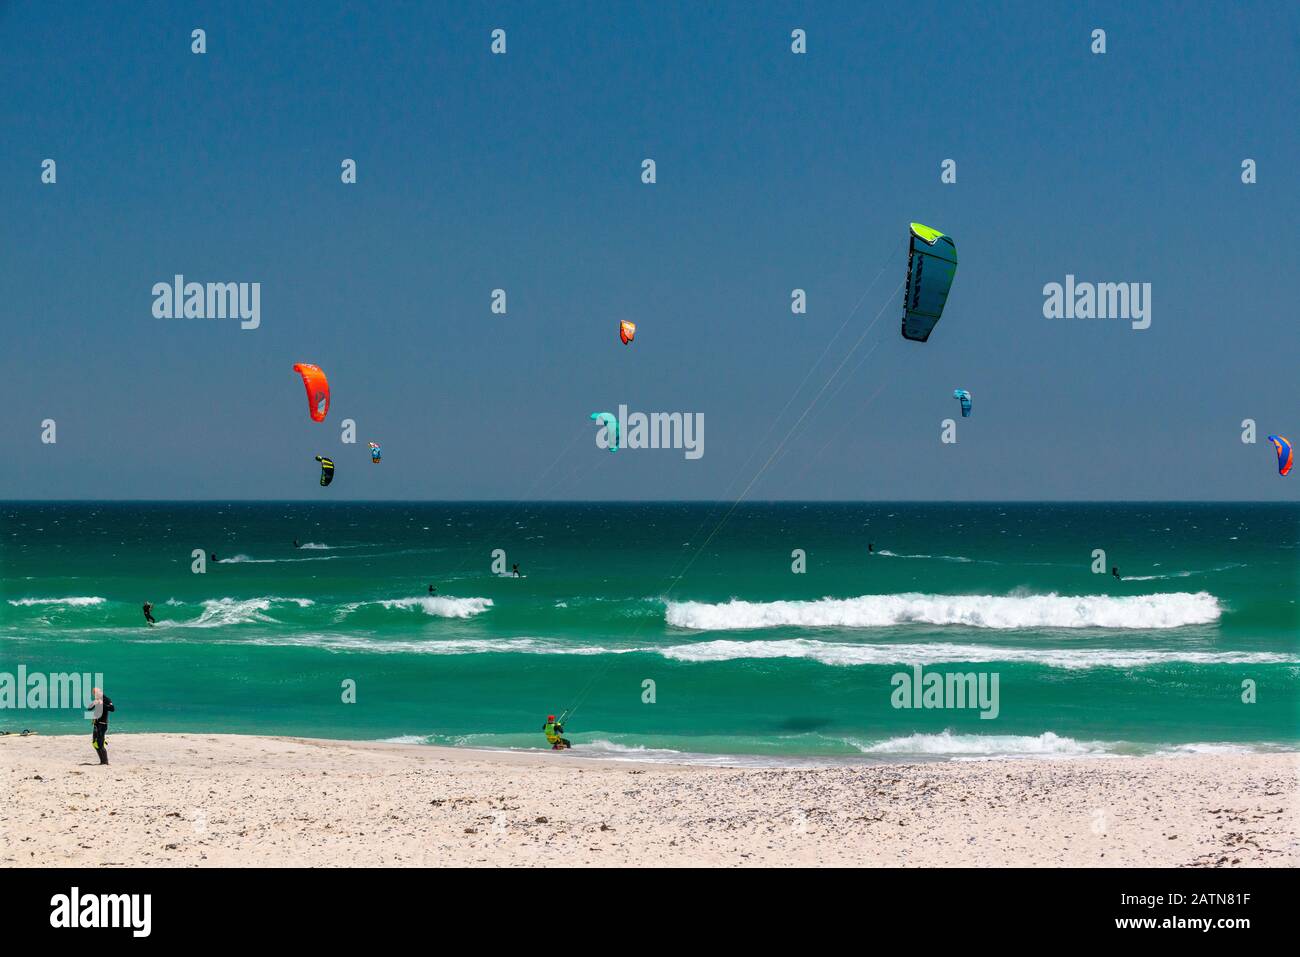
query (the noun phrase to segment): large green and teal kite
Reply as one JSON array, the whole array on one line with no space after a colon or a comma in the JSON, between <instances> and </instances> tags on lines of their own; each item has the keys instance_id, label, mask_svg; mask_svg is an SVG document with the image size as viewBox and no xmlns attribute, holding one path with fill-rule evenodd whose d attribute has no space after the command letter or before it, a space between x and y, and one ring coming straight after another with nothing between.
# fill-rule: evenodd
<instances>
[{"instance_id":1,"label":"large green and teal kite","mask_svg":"<svg viewBox=\"0 0 1300 957\"><path fill-rule=\"evenodd\" d=\"M921 342L927 341L943 312L958 264L955 243L952 238L933 228L914 222L910 224L910 240L902 332L903 338Z\"/></svg>"}]
</instances>

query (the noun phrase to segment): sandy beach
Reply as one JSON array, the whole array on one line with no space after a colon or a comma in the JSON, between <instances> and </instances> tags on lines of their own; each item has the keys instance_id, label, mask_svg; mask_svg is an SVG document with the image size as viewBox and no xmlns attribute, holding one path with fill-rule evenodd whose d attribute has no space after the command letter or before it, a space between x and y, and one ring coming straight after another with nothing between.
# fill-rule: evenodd
<instances>
[{"instance_id":1,"label":"sandy beach","mask_svg":"<svg viewBox=\"0 0 1300 957\"><path fill-rule=\"evenodd\" d=\"M1200 755L1182 757L995 761L785 769L720 768L604 761L564 754L469 751L422 746L233 735L125 734L110 736L112 766L94 764L87 736L0 737L0 866L657 866L1297 866L1300 754Z\"/></svg>"}]
</instances>

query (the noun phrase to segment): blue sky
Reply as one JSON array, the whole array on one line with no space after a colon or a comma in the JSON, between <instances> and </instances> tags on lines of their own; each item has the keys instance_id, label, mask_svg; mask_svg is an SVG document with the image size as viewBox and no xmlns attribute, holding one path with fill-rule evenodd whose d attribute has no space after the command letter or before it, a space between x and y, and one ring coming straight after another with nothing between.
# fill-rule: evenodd
<instances>
[{"instance_id":1,"label":"blue sky","mask_svg":"<svg viewBox=\"0 0 1300 957\"><path fill-rule=\"evenodd\" d=\"M1279 479L1265 434L1300 435L1295 298L1300 17L1292 4L806 4L784 3L198 4L194 3L0 4L0 237L5 343L0 359L0 498L729 499L740 493L860 337L862 343L749 491L749 499L1294 499L1300 472ZM956 238L961 263L944 318L924 346L899 337L908 221L933 224ZM705 456L690 462L677 450L599 451L589 413L618 407L705 414ZM151 287L179 272L191 280L261 282L262 327L153 317ZM1069 274L1088 281L1152 283L1152 325L1043 318L1043 286ZM313 424L291 365L306 360L326 369L335 393L329 420ZM976 398L953 446L938 441L958 386ZM332 489L316 486L318 452L340 463ZM618 319L639 324L633 347L617 342ZM357 446L339 444L341 419L358 422ZM807 289L808 314L790 313L791 289ZM1259 444L1241 444L1242 418L1257 420ZM490 31L506 29L508 53L490 55ZM507 290L508 315L489 312L492 289ZM58 184L40 183L42 159L57 160ZM358 184L339 182L344 158L358 161ZM808 54L790 53L793 28L807 30ZM1257 160L1258 184L1241 184L1242 159ZM207 54L189 52L194 27L207 30ZM1090 53L1091 30L1106 29L1107 53ZM957 160L957 184L939 182L945 158ZM44 418L57 421L57 444L40 443ZM366 441L383 443L385 463L369 465ZM656 160L658 183L640 182L645 157Z\"/></svg>"}]
</instances>

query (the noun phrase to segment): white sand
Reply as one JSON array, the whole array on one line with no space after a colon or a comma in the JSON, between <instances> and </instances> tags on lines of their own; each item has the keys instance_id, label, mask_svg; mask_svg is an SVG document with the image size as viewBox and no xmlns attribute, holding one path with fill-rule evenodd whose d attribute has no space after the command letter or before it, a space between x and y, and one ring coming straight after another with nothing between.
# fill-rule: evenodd
<instances>
[{"instance_id":1,"label":"white sand","mask_svg":"<svg viewBox=\"0 0 1300 957\"><path fill-rule=\"evenodd\" d=\"M731 769L599 761L564 754L483 752L404 745L206 734L109 734L112 766L98 767L86 736L0 737L0 866L443 865L843 865L1296 866L1299 861L1300 754L971 762L798 769Z\"/></svg>"}]
</instances>

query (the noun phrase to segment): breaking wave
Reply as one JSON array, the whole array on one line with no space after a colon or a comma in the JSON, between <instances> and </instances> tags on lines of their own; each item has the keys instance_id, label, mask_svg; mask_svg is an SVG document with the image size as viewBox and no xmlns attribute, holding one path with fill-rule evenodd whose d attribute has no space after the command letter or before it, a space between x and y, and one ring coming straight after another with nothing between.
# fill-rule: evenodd
<instances>
[{"instance_id":1,"label":"breaking wave","mask_svg":"<svg viewBox=\"0 0 1300 957\"><path fill-rule=\"evenodd\" d=\"M419 610L426 614L434 617L466 619L479 615L493 606L493 599L478 597L459 598L439 596L414 596L402 598L351 603L341 606L338 618L344 618L360 609L378 607L387 610Z\"/></svg>"},{"instance_id":2,"label":"breaking wave","mask_svg":"<svg viewBox=\"0 0 1300 957\"><path fill-rule=\"evenodd\" d=\"M905 644L846 644L803 639L748 641L722 640L665 647L659 651L665 657L686 662L715 662L745 659L804 658L828 665L843 666L892 664L905 665L951 662L1020 662L1064 669L1110 668L1134 668L1181 663L1198 664L1297 664L1296 657L1266 652L1224 652L1104 649L1048 649L947 643Z\"/></svg>"},{"instance_id":3,"label":"breaking wave","mask_svg":"<svg viewBox=\"0 0 1300 957\"><path fill-rule=\"evenodd\" d=\"M956 756L980 758L1005 757L1061 757L1099 756L1110 752L1110 747L1106 743L1097 741L1080 741L1048 732L1038 735L993 735L955 734L949 731L936 734L914 734L873 743L856 745L863 754L888 755L899 754Z\"/></svg>"},{"instance_id":4,"label":"breaking wave","mask_svg":"<svg viewBox=\"0 0 1300 957\"><path fill-rule=\"evenodd\" d=\"M733 630L781 627L833 627L866 628L910 624L955 625L994 629L1053 628L1161 629L1212 623L1219 619L1223 611L1218 598L1206 592L1157 594L1127 597L1038 595L1024 596L896 594L807 601L752 602L735 600L724 603L670 602L664 614L669 625L694 630Z\"/></svg>"},{"instance_id":5,"label":"breaking wave","mask_svg":"<svg viewBox=\"0 0 1300 957\"><path fill-rule=\"evenodd\" d=\"M190 621L162 620L157 623L157 627L212 628L254 623L277 623L268 613L275 604L293 604L300 608L311 607L314 603L311 599L299 598L259 597L248 599L222 598L202 601L203 610L198 618Z\"/></svg>"}]
</instances>

